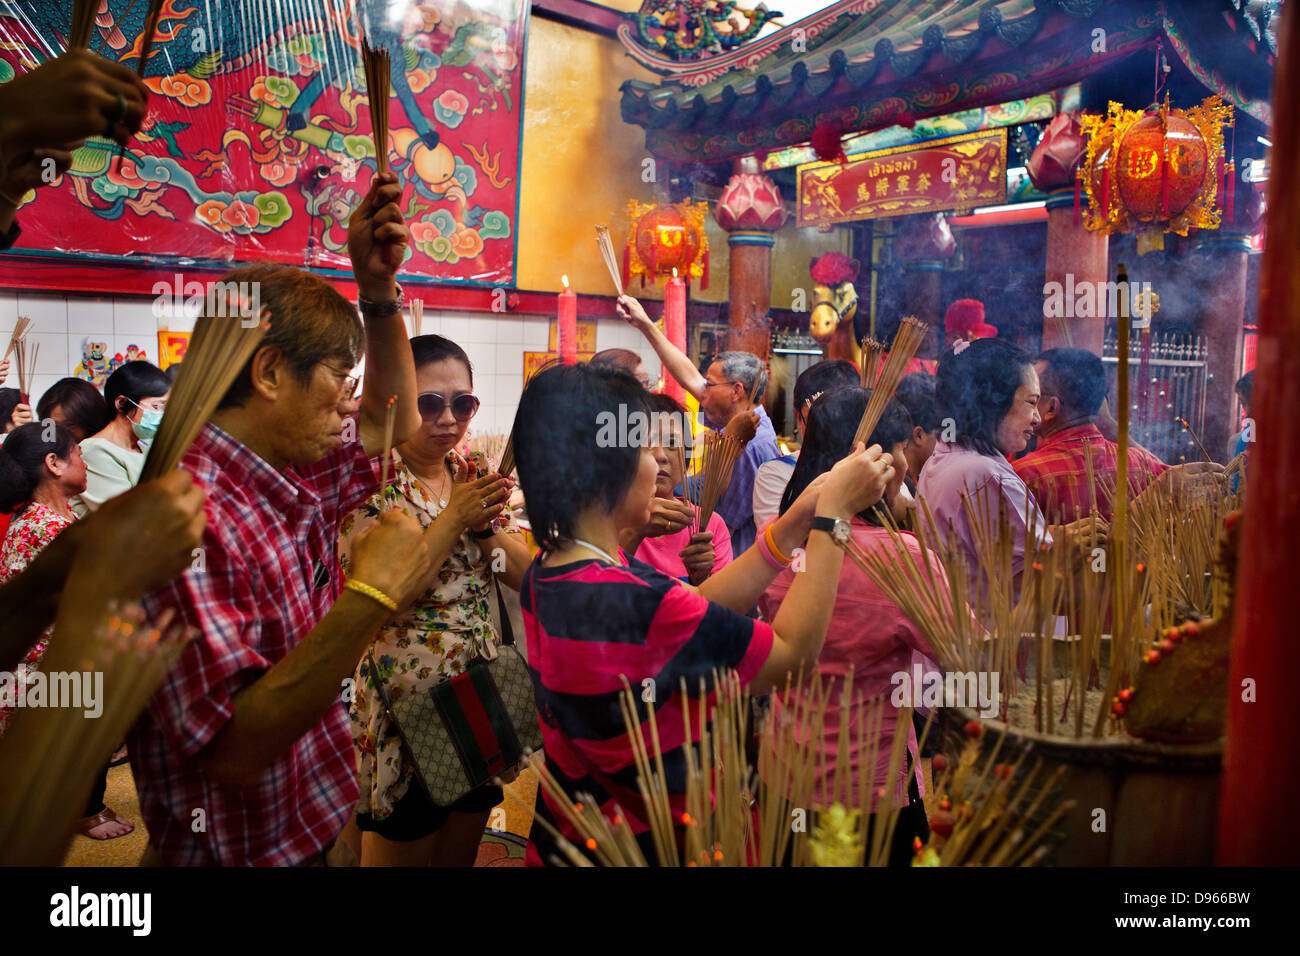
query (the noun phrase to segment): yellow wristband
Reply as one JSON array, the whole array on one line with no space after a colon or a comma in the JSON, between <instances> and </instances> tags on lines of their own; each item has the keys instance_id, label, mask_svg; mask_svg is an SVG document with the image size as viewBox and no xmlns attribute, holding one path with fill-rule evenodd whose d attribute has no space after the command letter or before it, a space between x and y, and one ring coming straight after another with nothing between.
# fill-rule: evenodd
<instances>
[{"instance_id":1,"label":"yellow wristband","mask_svg":"<svg viewBox=\"0 0 1300 956\"><path fill-rule=\"evenodd\" d=\"M784 556L778 547L773 536L772 529L774 522L769 522L764 531L764 538L774 558L782 564L786 565L790 564L793 558Z\"/></svg>"},{"instance_id":2,"label":"yellow wristband","mask_svg":"<svg viewBox=\"0 0 1300 956\"><path fill-rule=\"evenodd\" d=\"M377 588L353 579L345 581L345 588L355 591L372 599L391 611L396 612L399 608L393 599Z\"/></svg>"}]
</instances>

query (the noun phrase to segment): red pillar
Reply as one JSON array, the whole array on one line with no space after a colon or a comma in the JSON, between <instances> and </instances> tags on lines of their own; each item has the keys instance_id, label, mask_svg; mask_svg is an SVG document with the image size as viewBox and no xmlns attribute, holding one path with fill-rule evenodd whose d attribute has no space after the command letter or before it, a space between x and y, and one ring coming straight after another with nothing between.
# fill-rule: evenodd
<instances>
[{"instance_id":1,"label":"red pillar","mask_svg":"<svg viewBox=\"0 0 1300 956\"><path fill-rule=\"evenodd\" d=\"M727 230L730 260L729 295L729 349L747 351L766 359L770 345L771 258L775 232L784 223L786 216L779 190L769 178L760 174L757 160L750 156L736 161L734 174L719 199L714 216L723 229Z\"/></svg>"},{"instance_id":2,"label":"red pillar","mask_svg":"<svg viewBox=\"0 0 1300 956\"><path fill-rule=\"evenodd\" d=\"M1295 570L1300 564L1300 378L1288 366L1300 352L1300 273L1293 265L1294 238L1300 228L1300 191L1286 187L1300 176L1300 26L1294 4L1284 7L1274 83L1273 173L1270 194L1261 288L1260 327L1254 400L1257 440L1252 455L1232 646L1227 734L1218 833L1217 862L1222 865L1294 865L1300 858L1300 820L1295 811L1295 797L1300 787L1300 753L1296 740L1295 680L1300 673L1300 642L1296 635L1294 603ZM1254 681L1254 702L1243 701L1243 681Z\"/></svg>"},{"instance_id":3,"label":"red pillar","mask_svg":"<svg viewBox=\"0 0 1300 956\"><path fill-rule=\"evenodd\" d=\"M1059 283L1062 289L1080 287L1081 283L1106 282L1107 277L1109 236L1074 224L1074 187L1051 190L1046 203L1048 218L1047 233L1045 283ZM1066 318L1074 346L1102 355L1106 317L1071 317ZM1042 350L1066 346L1060 334L1057 320L1043 317ZM1073 286L1066 278L1073 275Z\"/></svg>"},{"instance_id":4,"label":"red pillar","mask_svg":"<svg viewBox=\"0 0 1300 956\"><path fill-rule=\"evenodd\" d=\"M1200 436L1207 449L1219 460L1225 460L1227 442L1235 429L1235 412L1234 386L1241 373L1249 239L1240 233L1218 231L1205 234L1197 244L1196 268L1201 291L1202 313L1201 332L1206 337L1208 381L1206 391L1205 417Z\"/></svg>"}]
</instances>

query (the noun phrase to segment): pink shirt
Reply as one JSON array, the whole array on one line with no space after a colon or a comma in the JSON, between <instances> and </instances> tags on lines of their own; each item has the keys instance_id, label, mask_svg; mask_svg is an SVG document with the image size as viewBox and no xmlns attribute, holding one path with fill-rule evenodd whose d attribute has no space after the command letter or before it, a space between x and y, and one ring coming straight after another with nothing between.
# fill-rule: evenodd
<instances>
[{"instance_id":1,"label":"pink shirt","mask_svg":"<svg viewBox=\"0 0 1300 956\"><path fill-rule=\"evenodd\" d=\"M890 700L896 685L895 674L910 674L914 651L929 658L937 657L928 640L894 602L851 560L844 560L831 620L818 664L820 675L834 681L826 711L824 739L820 743L822 757L816 784L818 800L828 804L835 779L841 714L840 696L843 679L852 667L854 712L859 701L884 698L873 790L885 786L898 713ZM855 517L851 522L853 539L866 552L894 554L888 531ZM772 620L794 581L794 572L789 567L780 573L758 602L765 618ZM840 775L848 774L856 801L859 758L869 757L871 742L864 739L860 752L850 748L848 767L840 768ZM907 805L907 781L905 759L894 781L895 806ZM922 777L915 759L917 744L914 728L908 727L908 740L918 787L924 795ZM861 740L873 719L873 712L868 705L862 734L852 727L850 740ZM921 554L920 543L910 533L903 536L915 554ZM780 719L780 704L775 694L772 703L772 719ZM932 557L931 562L937 576L947 582L942 566Z\"/></svg>"},{"instance_id":2,"label":"pink shirt","mask_svg":"<svg viewBox=\"0 0 1300 956\"><path fill-rule=\"evenodd\" d=\"M1052 539L1047 523L1032 494L1005 457L984 455L960 445L940 441L922 469L918 484L918 499L924 499L936 523L935 531L946 539L950 527L966 558L972 606L989 606L988 581L979 562L975 530L963 502L964 497L970 498L977 521L988 520L990 528L997 528L1000 508L1004 508L1013 538L1011 573L1017 575L1023 572L1027 541L1032 539L1038 548L1051 548ZM1019 600L1019 584L1011 600Z\"/></svg>"},{"instance_id":3,"label":"pink shirt","mask_svg":"<svg viewBox=\"0 0 1300 956\"><path fill-rule=\"evenodd\" d=\"M683 528L677 533L643 539L634 556L670 577L687 580L688 573L679 555L690 541L691 528ZM733 557L729 530L721 517L715 511L709 518L708 529L714 533L713 543L716 559L711 573L716 573L731 561Z\"/></svg>"}]
</instances>

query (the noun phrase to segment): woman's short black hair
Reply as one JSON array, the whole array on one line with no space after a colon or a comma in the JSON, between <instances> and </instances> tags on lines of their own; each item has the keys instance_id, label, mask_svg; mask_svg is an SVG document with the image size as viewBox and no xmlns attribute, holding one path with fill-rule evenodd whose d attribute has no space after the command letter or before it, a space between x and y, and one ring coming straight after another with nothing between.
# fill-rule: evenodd
<instances>
[{"instance_id":1,"label":"woman's short black hair","mask_svg":"<svg viewBox=\"0 0 1300 956\"><path fill-rule=\"evenodd\" d=\"M15 388L0 388L0 431L10 424L15 409L21 402L21 392Z\"/></svg>"},{"instance_id":2,"label":"woman's short black hair","mask_svg":"<svg viewBox=\"0 0 1300 956\"><path fill-rule=\"evenodd\" d=\"M904 406L912 420L914 426L920 426L927 434L935 434L939 431L940 421L936 401L936 380L934 375L926 372L916 372L904 376L900 381L895 392L895 398Z\"/></svg>"},{"instance_id":3,"label":"woman's short black hair","mask_svg":"<svg viewBox=\"0 0 1300 956\"><path fill-rule=\"evenodd\" d=\"M802 412L805 404L819 396L836 388L858 384L862 381L858 367L845 359L820 361L811 365L797 376L793 391L793 401L796 412Z\"/></svg>"},{"instance_id":4,"label":"woman's short black hair","mask_svg":"<svg viewBox=\"0 0 1300 956\"><path fill-rule=\"evenodd\" d=\"M938 366L936 395L940 416L953 418L957 443L986 455L1001 456L1006 452L997 445L997 430L1010 409L1018 388L1025 382L1026 370L1033 366L1028 354L1010 342L1000 339L977 339L958 352L949 349L941 359Z\"/></svg>"},{"instance_id":5,"label":"woman's short black hair","mask_svg":"<svg viewBox=\"0 0 1300 956\"><path fill-rule=\"evenodd\" d=\"M415 367L418 369L424 366L448 359L459 361L466 367L472 389L473 385L473 370L469 357L462 347L441 335L431 334L414 337L410 341Z\"/></svg>"},{"instance_id":6,"label":"woman's short black hair","mask_svg":"<svg viewBox=\"0 0 1300 956\"><path fill-rule=\"evenodd\" d=\"M61 416L69 428L83 438L93 436L105 428L112 420L113 414L100 392L88 381L74 377L66 377L59 380L42 395L36 409L38 420L49 418L54 407L61 407Z\"/></svg>"},{"instance_id":7,"label":"woman's short black hair","mask_svg":"<svg viewBox=\"0 0 1300 956\"><path fill-rule=\"evenodd\" d=\"M782 498L780 511L783 515L811 482L832 467L851 452L853 438L873 392L858 386L846 386L827 392L814 401L807 417L807 429L796 465ZM912 423L904 407L892 397L886 405L879 422L869 437L867 445L879 444L884 452L889 452L898 444L906 442L911 433ZM884 524L878 509L891 505L886 496L882 496L880 502L859 514L863 519L878 525Z\"/></svg>"},{"instance_id":8,"label":"woman's short black hair","mask_svg":"<svg viewBox=\"0 0 1300 956\"><path fill-rule=\"evenodd\" d=\"M147 361L139 360L123 364L110 375L105 383L104 398L112 414L131 414L133 409L129 408L124 412L117 404L117 398L125 398L136 404L146 398L157 398L165 395L170 391L171 385L165 373L158 367Z\"/></svg>"},{"instance_id":9,"label":"woman's short black hair","mask_svg":"<svg viewBox=\"0 0 1300 956\"><path fill-rule=\"evenodd\" d=\"M651 411L646 401L648 394L634 376L620 369L588 363L547 368L534 375L524 391L514 420L513 437L517 467L533 535L544 551L556 550L562 541L572 540L577 514L594 503L611 512L634 481L642 452L622 431L624 424L642 420L643 434L647 434Z\"/></svg>"},{"instance_id":10,"label":"woman's short black hair","mask_svg":"<svg viewBox=\"0 0 1300 956\"><path fill-rule=\"evenodd\" d=\"M72 432L60 425L38 422L24 423L9 434L0 448L0 452L15 465L16 469L6 468L0 479L0 513L9 512L30 502L35 491L45 474L45 457L52 452L61 460L68 459L77 441ZM52 433L47 431L50 426L54 427ZM45 440L47 435L51 437L50 441Z\"/></svg>"}]
</instances>

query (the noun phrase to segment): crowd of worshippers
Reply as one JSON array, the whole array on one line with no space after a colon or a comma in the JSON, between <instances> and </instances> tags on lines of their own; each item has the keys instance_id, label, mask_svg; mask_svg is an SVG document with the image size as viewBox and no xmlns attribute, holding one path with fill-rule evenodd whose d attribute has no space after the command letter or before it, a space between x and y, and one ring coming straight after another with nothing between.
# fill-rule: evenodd
<instances>
[{"instance_id":1,"label":"crowd of worshippers","mask_svg":"<svg viewBox=\"0 0 1300 956\"><path fill-rule=\"evenodd\" d=\"M763 403L767 370L756 355L723 351L701 369L667 340L633 297L618 299L617 314L644 334L668 374L698 401L703 425L717 429L752 411L758 423L708 524L698 532L680 461L685 429L661 429L647 445L598 443L596 421L621 408L682 414L675 400L652 392L637 353L603 353L590 363L546 368L526 385L512 427L518 481L460 453L480 403L466 350L440 335L407 336L397 275L408 240L397 176L377 173L351 219L348 239L359 301L305 270L268 264L237 268L226 281L258 283L270 328L173 474L138 483L149 444L166 412L172 378L146 361L123 364L99 390L75 378L57 382L32 409L9 407L0 464L0 670L38 670L64 603L107 608L110 601L137 601L148 620L171 614L193 637L124 740L148 838L146 865L470 865L502 786L493 782L444 807L423 786L385 702L449 680L502 642L490 597L495 584L518 592L547 767L571 798L590 792L605 807L637 781L631 740L609 706L624 682L657 676L659 724L681 726L682 693L711 695L716 674L731 670L754 695L765 695L801 672L844 678L864 697L888 696L891 675L937 656L924 635L832 539L845 530L863 550L891 554L891 525L907 526L923 497L941 528L975 556L963 494L1004 499L1015 532L1015 570L1040 546L1086 553L1105 537L1110 512L1089 516L1088 474L1114 482L1116 447L1101 359L1085 351L1058 348L1034 356L1003 340L982 337L942 354L935 372L907 375L865 445L852 442L870 396L851 362L821 361L792 384L800 451L784 456ZM89 53L69 54L0 88L61 89L70 76L98 95L61 109L23 110L2 155L64 156L86 134L138 129L147 92L132 74ZM913 839L927 833L918 737L910 730L907 761L893 781L885 758L872 785L900 808L893 860L906 862ZM103 804L107 766L96 780L68 782L91 791L78 831L94 839L119 838L135 825ZM1133 493L1174 486L1208 465L1170 467L1134 446L1128 464ZM574 841L577 836L544 793L534 815ZM685 738L664 749L668 780L683 780ZM528 862L547 863L552 836L534 824ZM380 488L386 423L393 423L387 486ZM631 819L635 836L650 850L647 821ZM892 741L897 715L888 710L879 734Z\"/></svg>"}]
</instances>

